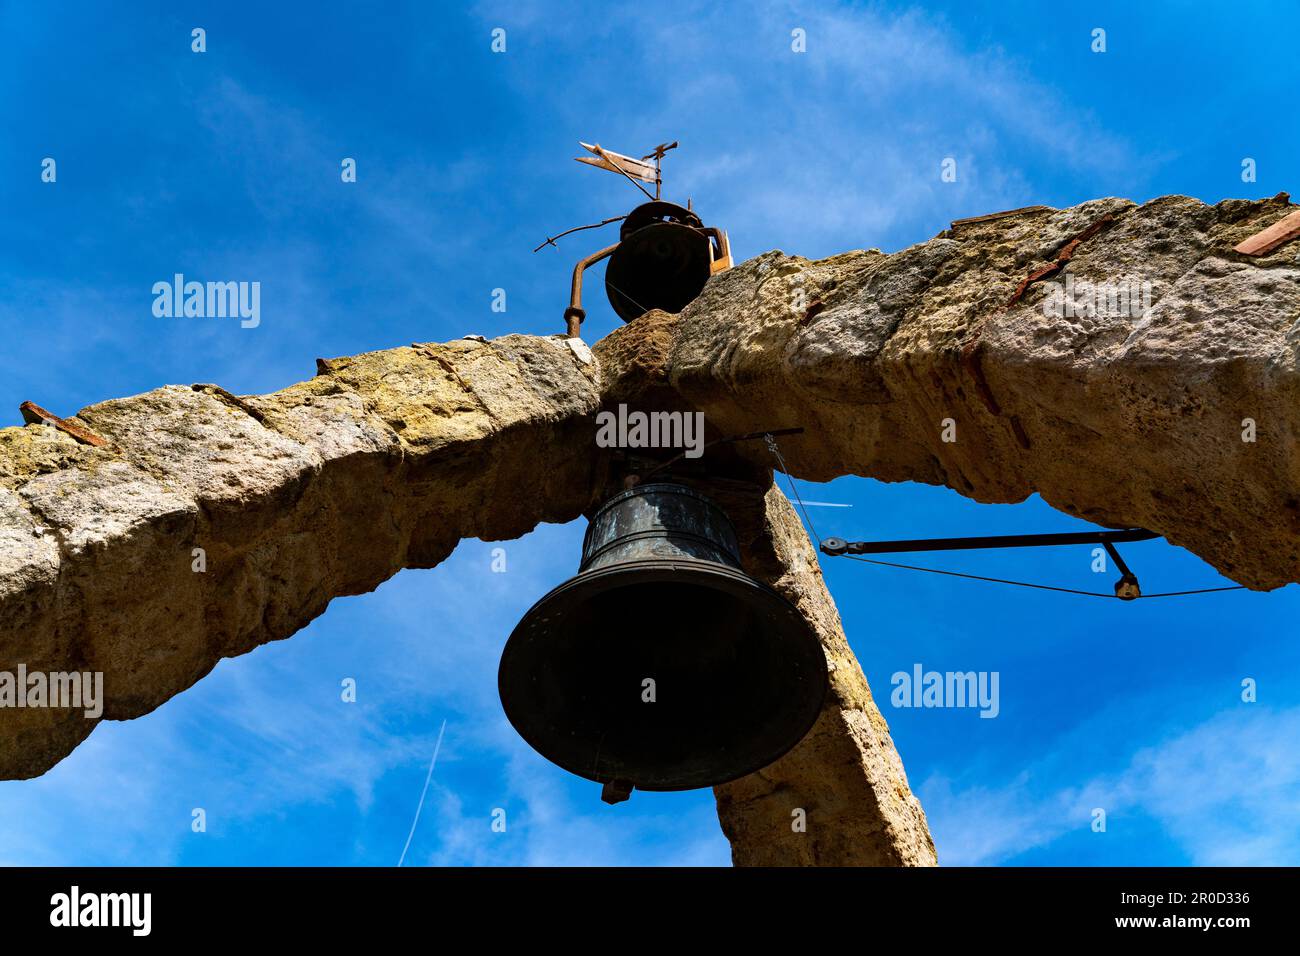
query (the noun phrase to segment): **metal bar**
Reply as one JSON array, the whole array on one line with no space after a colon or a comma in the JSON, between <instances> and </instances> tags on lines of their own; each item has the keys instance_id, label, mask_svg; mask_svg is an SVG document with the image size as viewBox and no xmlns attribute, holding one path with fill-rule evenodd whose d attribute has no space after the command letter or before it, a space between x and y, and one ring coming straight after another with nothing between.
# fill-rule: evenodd
<instances>
[{"instance_id":1,"label":"metal bar","mask_svg":"<svg viewBox=\"0 0 1300 956\"><path fill-rule=\"evenodd\" d=\"M655 199L660 201L661 197L662 175L662 160L668 150L675 149L678 145L678 141L674 141L670 144L666 143L662 143L656 146L654 152L642 157L642 160L654 158L655 162Z\"/></svg>"},{"instance_id":2,"label":"metal bar","mask_svg":"<svg viewBox=\"0 0 1300 956\"><path fill-rule=\"evenodd\" d=\"M1106 551L1121 574L1126 577L1133 577L1132 572L1117 550L1109 540L1103 542Z\"/></svg>"},{"instance_id":3,"label":"metal bar","mask_svg":"<svg viewBox=\"0 0 1300 956\"><path fill-rule=\"evenodd\" d=\"M677 148L679 145L678 140L670 143L659 144L651 154L647 154L640 159L644 160L653 158L662 158L667 151Z\"/></svg>"},{"instance_id":4,"label":"metal bar","mask_svg":"<svg viewBox=\"0 0 1300 956\"><path fill-rule=\"evenodd\" d=\"M553 237L549 237L541 244L532 251L534 252L538 251L548 245L555 246L558 239L575 232L590 229L597 228L616 221L620 221L626 219L626 214L621 216L611 217L600 222L571 228L560 233Z\"/></svg>"},{"instance_id":5,"label":"metal bar","mask_svg":"<svg viewBox=\"0 0 1300 956\"><path fill-rule=\"evenodd\" d=\"M76 423L58 416L31 401L25 401L20 406L20 413L27 424L47 424L63 432L81 443L97 447L108 447L109 443L103 438Z\"/></svg>"},{"instance_id":6,"label":"metal bar","mask_svg":"<svg viewBox=\"0 0 1300 956\"><path fill-rule=\"evenodd\" d=\"M987 536L866 542L852 542L837 538L829 538L822 542L821 550L828 555L857 554L887 554L915 552L991 549L998 548L1053 546L1141 541L1159 538L1159 534L1138 528L1081 532Z\"/></svg>"},{"instance_id":7,"label":"metal bar","mask_svg":"<svg viewBox=\"0 0 1300 956\"><path fill-rule=\"evenodd\" d=\"M1035 205L971 217L964 218L951 221L950 228L956 229L961 226L982 223L1010 217L1045 211L1054 211L1052 207L1041 205Z\"/></svg>"},{"instance_id":8,"label":"metal bar","mask_svg":"<svg viewBox=\"0 0 1300 956\"><path fill-rule=\"evenodd\" d=\"M612 254L620 243L616 243L582 259L576 264L572 278L570 306L565 310L566 331L569 338L580 338L580 325L585 316L585 310L581 308L582 277L585 269Z\"/></svg>"}]
</instances>

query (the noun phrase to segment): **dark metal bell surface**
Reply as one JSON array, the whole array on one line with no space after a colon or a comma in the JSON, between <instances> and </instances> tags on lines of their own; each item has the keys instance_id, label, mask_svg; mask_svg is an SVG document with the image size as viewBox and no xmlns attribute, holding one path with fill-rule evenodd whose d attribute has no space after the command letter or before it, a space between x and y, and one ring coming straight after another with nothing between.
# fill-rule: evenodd
<instances>
[{"instance_id":1,"label":"dark metal bell surface","mask_svg":"<svg viewBox=\"0 0 1300 956\"><path fill-rule=\"evenodd\" d=\"M699 295L710 275L711 260L709 239L698 216L683 207L663 200L643 204L628 215L620 231L620 242L607 265L605 278L607 295L616 313L625 321L632 321L651 309L660 309L672 313L679 312Z\"/></svg>"},{"instance_id":2,"label":"dark metal bell surface","mask_svg":"<svg viewBox=\"0 0 1300 956\"><path fill-rule=\"evenodd\" d=\"M765 767L801 741L819 714L827 686L826 659L816 634L791 603L741 570L734 529L724 513L706 497L681 485L655 482L621 493L603 504L588 526L579 574L547 594L525 616L508 640L499 668L499 690L506 715L521 736L543 756L571 772L598 782L622 781L647 791L681 790L721 784ZM655 680L655 702L643 701L643 680Z\"/></svg>"}]
</instances>

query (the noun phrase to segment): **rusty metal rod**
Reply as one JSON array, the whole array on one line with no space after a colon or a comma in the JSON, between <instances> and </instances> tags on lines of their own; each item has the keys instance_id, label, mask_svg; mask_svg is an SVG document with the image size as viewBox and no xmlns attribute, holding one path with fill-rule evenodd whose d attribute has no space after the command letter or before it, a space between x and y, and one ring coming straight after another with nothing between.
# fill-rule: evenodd
<instances>
[{"instance_id":1,"label":"rusty metal rod","mask_svg":"<svg viewBox=\"0 0 1300 956\"><path fill-rule=\"evenodd\" d=\"M549 237L541 244L532 251L536 252L548 245L555 246L555 241L565 236L575 232L600 227L610 223L627 219L626 215L619 216L608 218L598 223L584 225L572 228L560 233L553 237Z\"/></svg>"},{"instance_id":2,"label":"rusty metal rod","mask_svg":"<svg viewBox=\"0 0 1300 956\"><path fill-rule=\"evenodd\" d=\"M620 243L616 243L580 260L575 267L572 280L570 305L565 311L566 329L568 338L579 338L581 323L587 313L581 308L582 278L585 269L611 255Z\"/></svg>"},{"instance_id":3,"label":"rusty metal rod","mask_svg":"<svg viewBox=\"0 0 1300 956\"><path fill-rule=\"evenodd\" d=\"M97 447L109 447L109 441L70 420L58 416L31 401L25 401L20 406L20 412L26 424L46 424L58 429L81 443Z\"/></svg>"}]
</instances>

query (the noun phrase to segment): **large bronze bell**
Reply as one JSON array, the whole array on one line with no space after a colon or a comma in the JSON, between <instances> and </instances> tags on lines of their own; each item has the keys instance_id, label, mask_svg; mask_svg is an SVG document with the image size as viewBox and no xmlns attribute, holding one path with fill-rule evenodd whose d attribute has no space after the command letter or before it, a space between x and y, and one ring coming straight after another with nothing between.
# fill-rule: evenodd
<instances>
[{"instance_id":1,"label":"large bronze bell","mask_svg":"<svg viewBox=\"0 0 1300 956\"><path fill-rule=\"evenodd\" d=\"M544 757L578 775L616 788L667 791L713 786L759 770L787 752L803 738L819 715L827 685L826 661L817 635L791 603L741 570L734 527L710 499L680 484L651 483L620 493L599 507L587 530L579 574L554 589L529 610L508 639L499 667L499 691L506 715L519 734Z\"/></svg>"}]
</instances>

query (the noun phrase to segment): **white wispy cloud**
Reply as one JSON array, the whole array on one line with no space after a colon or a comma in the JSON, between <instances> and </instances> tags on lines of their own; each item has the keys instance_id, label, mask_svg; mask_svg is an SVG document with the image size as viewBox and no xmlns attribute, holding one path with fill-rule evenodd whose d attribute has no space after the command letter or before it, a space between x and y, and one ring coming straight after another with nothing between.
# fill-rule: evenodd
<instances>
[{"instance_id":1,"label":"white wispy cloud","mask_svg":"<svg viewBox=\"0 0 1300 956\"><path fill-rule=\"evenodd\" d=\"M593 22L574 32L567 19L524 16L514 23L502 6L484 3L479 10L482 23L515 29L518 43L558 45L588 65L582 72L525 93L531 74L519 73L513 79L521 95L548 104L559 128L579 130L624 150L668 136L683 141L683 150L667 159L666 188L673 199L693 195L703 211L729 227L742 259L778 245L787 252L819 256L858 247L907 245L945 228L949 218L1041 201L1066 172L1099 180L1120 179L1130 186L1144 175L1144 162L1128 141L1000 49L972 48L940 14L856 4L807 5L770 2L750 6L742 18L726 6L688 4L650 9L601 7ZM607 76L640 77L654 95L636 97L636 109L605 112L599 129L591 129L593 105L627 96L622 85L602 82ZM588 182L591 197L629 193L620 184ZM941 182L940 163L950 156L958 161L957 183ZM806 53L791 52L791 31L805 30ZM1031 168L1053 167L1053 183L1037 182Z\"/></svg>"},{"instance_id":2,"label":"white wispy cloud","mask_svg":"<svg viewBox=\"0 0 1300 956\"><path fill-rule=\"evenodd\" d=\"M1128 816L1141 815L1156 821L1196 865L1291 865L1300 855L1300 804L1295 797L1300 788L1300 708L1275 709L1251 703L1221 711L1188 729L1133 749L1122 766L1076 777L1068 741L1054 749L1055 753L996 785L962 785L940 774L929 777L919 790L940 851L940 862L955 865L996 864L1049 844L1069 833L1090 832L1094 807L1107 811L1107 838ZM1115 735L1122 726L1130 733L1141 723L1088 722L1085 733Z\"/></svg>"}]
</instances>

